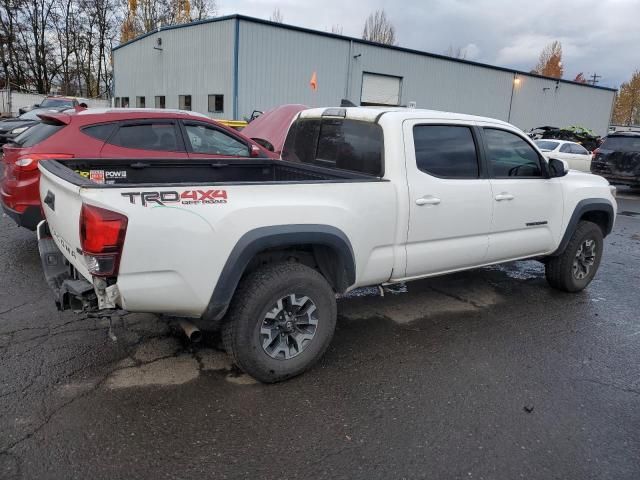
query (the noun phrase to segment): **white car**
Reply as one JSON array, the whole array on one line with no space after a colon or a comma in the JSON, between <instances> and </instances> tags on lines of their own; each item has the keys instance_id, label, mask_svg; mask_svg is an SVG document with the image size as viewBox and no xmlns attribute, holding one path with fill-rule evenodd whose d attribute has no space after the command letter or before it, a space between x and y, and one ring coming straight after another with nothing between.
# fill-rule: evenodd
<instances>
[{"instance_id":1,"label":"white car","mask_svg":"<svg viewBox=\"0 0 640 480\"><path fill-rule=\"evenodd\" d=\"M591 153L579 144L575 142L569 141L550 139L540 139L534 141L543 154L547 159L554 158L566 161L570 168L576 170L586 172L590 172L591 159L592 159Z\"/></svg>"},{"instance_id":2,"label":"white car","mask_svg":"<svg viewBox=\"0 0 640 480\"><path fill-rule=\"evenodd\" d=\"M289 129L280 160L253 158L180 160L139 158L50 160L40 161L40 193L46 218L38 227L39 247L47 281L54 290L59 308L100 309L107 316L112 309L198 317L212 328L221 328L224 345L241 369L263 382L275 382L302 373L322 356L333 334L337 315L336 294L361 286L386 285L525 258L544 261L548 283L558 289L574 293L585 288L596 274L603 252L603 238L612 231L617 207L608 182L599 176L569 170L561 159L546 160L530 139L520 130L506 122L482 117L414 109L329 108L302 111Z\"/></svg>"}]
</instances>

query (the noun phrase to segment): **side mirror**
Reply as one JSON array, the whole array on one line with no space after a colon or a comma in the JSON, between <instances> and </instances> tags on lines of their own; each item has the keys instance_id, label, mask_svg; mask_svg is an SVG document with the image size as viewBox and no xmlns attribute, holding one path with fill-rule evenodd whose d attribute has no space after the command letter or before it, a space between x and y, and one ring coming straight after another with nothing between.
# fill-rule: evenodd
<instances>
[{"instance_id":1,"label":"side mirror","mask_svg":"<svg viewBox=\"0 0 640 480\"><path fill-rule=\"evenodd\" d=\"M550 171L551 178L563 177L569 172L569 168L568 164L563 160L558 159L554 158L550 158L548 163Z\"/></svg>"},{"instance_id":2,"label":"side mirror","mask_svg":"<svg viewBox=\"0 0 640 480\"><path fill-rule=\"evenodd\" d=\"M258 138L252 138L253 142L254 141L264 148L272 152L276 151L275 150L274 146L268 141L264 139Z\"/></svg>"},{"instance_id":3,"label":"side mirror","mask_svg":"<svg viewBox=\"0 0 640 480\"><path fill-rule=\"evenodd\" d=\"M261 156L261 152L259 148L255 145L251 145L250 154L251 157L259 157Z\"/></svg>"}]
</instances>

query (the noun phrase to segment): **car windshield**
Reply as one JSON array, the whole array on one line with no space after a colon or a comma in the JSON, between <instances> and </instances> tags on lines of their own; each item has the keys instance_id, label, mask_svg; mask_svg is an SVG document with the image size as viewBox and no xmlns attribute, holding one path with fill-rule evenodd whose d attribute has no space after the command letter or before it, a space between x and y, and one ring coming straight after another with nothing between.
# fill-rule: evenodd
<instances>
[{"instance_id":1,"label":"car windshield","mask_svg":"<svg viewBox=\"0 0 640 480\"><path fill-rule=\"evenodd\" d=\"M605 140L599 149L608 150L612 150L622 152L640 152L640 136L608 136Z\"/></svg>"},{"instance_id":2,"label":"car windshield","mask_svg":"<svg viewBox=\"0 0 640 480\"><path fill-rule=\"evenodd\" d=\"M549 150L549 151L553 150L557 147L558 143L557 142L541 140L536 140L535 143L538 147L539 148L543 150Z\"/></svg>"},{"instance_id":3,"label":"car windshield","mask_svg":"<svg viewBox=\"0 0 640 480\"><path fill-rule=\"evenodd\" d=\"M73 103L72 100L66 99L62 99L48 98L43 101L40 105L40 107L73 107Z\"/></svg>"}]
</instances>

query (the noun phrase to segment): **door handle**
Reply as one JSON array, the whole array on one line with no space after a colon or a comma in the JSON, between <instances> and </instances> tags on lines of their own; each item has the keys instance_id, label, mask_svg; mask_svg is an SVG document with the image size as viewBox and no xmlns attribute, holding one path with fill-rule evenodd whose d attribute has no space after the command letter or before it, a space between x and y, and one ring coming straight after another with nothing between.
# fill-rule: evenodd
<instances>
[{"instance_id":1,"label":"door handle","mask_svg":"<svg viewBox=\"0 0 640 480\"><path fill-rule=\"evenodd\" d=\"M496 201L507 201L515 199L513 198L515 197L511 194L504 192L501 193L496 195L495 198Z\"/></svg>"},{"instance_id":2,"label":"door handle","mask_svg":"<svg viewBox=\"0 0 640 480\"><path fill-rule=\"evenodd\" d=\"M419 198L415 201L416 205L420 206L429 205L437 205L441 203L441 201L439 198L431 196L424 196L426 197Z\"/></svg>"}]
</instances>

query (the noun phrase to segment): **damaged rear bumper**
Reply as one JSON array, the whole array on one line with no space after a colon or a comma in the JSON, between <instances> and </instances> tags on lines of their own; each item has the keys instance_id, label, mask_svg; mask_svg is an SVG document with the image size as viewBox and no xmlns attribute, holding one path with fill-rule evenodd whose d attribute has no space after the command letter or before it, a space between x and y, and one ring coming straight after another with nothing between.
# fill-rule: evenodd
<instances>
[{"instance_id":1,"label":"damaged rear bumper","mask_svg":"<svg viewBox=\"0 0 640 480\"><path fill-rule=\"evenodd\" d=\"M65 258L53 240L46 221L41 221L37 227L38 247L45 278L54 295L55 302L59 310L92 311L98 310L98 298L95 292L93 284L77 274L74 268Z\"/></svg>"}]
</instances>

